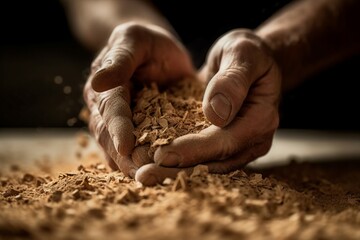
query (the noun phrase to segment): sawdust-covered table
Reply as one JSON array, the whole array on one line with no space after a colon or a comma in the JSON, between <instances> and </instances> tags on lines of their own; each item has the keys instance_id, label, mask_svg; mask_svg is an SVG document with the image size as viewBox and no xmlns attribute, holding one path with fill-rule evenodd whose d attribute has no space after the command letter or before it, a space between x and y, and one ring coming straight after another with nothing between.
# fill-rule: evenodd
<instances>
[{"instance_id":1,"label":"sawdust-covered table","mask_svg":"<svg viewBox=\"0 0 360 240\"><path fill-rule=\"evenodd\" d=\"M176 180L167 180L161 185L153 187L144 187L116 172L111 172L105 163L102 153L90 136L82 130L70 130L66 129L8 130L3 129L0 134L0 239L194 239L360 239L360 170L359 153L360 139L359 135L310 131L280 130L276 133L273 147L267 155L251 164L248 168L225 175L207 174L205 169L199 168L190 177L180 174Z\"/></svg>"}]
</instances>

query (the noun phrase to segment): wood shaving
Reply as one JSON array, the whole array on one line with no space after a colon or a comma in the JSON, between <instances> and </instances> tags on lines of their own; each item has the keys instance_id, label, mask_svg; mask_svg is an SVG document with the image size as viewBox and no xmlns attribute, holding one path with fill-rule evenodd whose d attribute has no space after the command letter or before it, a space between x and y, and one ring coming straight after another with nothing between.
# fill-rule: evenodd
<instances>
[{"instance_id":1,"label":"wood shaving","mask_svg":"<svg viewBox=\"0 0 360 240\"><path fill-rule=\"evenodd\" d=\"M360 164L355 162L349 163L344 162L317 164L297 164L265 170L260 172L245 168L228 174L210 174L206 166L198 165L190 177L181 171L175 180L169 179L165 180L163 185L152 187L139 186L135 181L126 177L121 172L112 172L103 168L101 158L97 164L84 164L76 171L64 172L52 177L22 170L0 175L0 239L34 239L43 240L86 239L90 240L101 239L175 239L259 239L280 240L293 239L297 240L308 239L360 239L360 195L359 178Z\"/></svg>"},{"instance_id":2,"label":"wood shaving","mask_svg":"<svg viewBox=\"0 0 360 240\"><path fill-rule=\"evenodd\" d=\"M138 92L136 98L134 99L133 120L135 127L134 134L136 138L135 146L146 145L150 146L148 154L152 158L157 147L171 143L175 138L192 133L197 133L210 125L210 123L205 117L202 110L202 98L204 89L200 82L193 79L185 79L165 90L160 91L157 85L153 82L150 86L146 86Z\"/></svg>"}]
</instances>

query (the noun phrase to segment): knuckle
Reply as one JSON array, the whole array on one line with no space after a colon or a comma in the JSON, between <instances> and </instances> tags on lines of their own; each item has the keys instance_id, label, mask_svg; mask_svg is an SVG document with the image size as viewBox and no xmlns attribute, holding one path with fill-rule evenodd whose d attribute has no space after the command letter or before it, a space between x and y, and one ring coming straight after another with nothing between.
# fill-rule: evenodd
<instances>
[{"instance_id":1,"label":"knuckle","mask_svg":"<svg viewBox=\"0 0 360 240\"><path fill-rule=\"evenodd\" d=\"M115 88L99 94L98 93L97 102L97 106L100 114L104 119L105 123L108 124L114 117L115 116L119 116L119 115L130 118L132 117L132 114L130 106L127 101L130 101L130 97L128 93L121 87L117 87Z\"/></svg>"},{"instance_id":2,"label":"knuckle","mask_svg":"<svg viewBox=\"0 0 360 240\"><path fill-rule=\"evenodd\" d=\"M142 25L134 21L130 21L119 25L115 27L113 31L113 35L117 36L124 35L138 36L143 33L143 32L146 28Z\"/></svg>"},{"instance_id":3,"label":"knuckle","mask_svg":"<svg viewBox=\"0 0 360 240\"><path fill-rule=\"evenodd\" d=\"M251 32L242 30L233 30L226 36L228 37L223 46L223 50L224 54L228 54L235 55L238 63L242 64L247 63L250 67L253 65L255 66L259 64L259 60L261 60L262 64L268 66L271 61L269 50L265 43L264 43L262 39Z\"/></svg>"},{"instance_id":4,"label":"knuckle","mask_svg":"<svg viewBox=\"0 0 360 240\"><path fill-rule=\"evenodd\" d=\"M97 105L100 114L104 119L107 124L113 117L118 115L121 114L121 115L130 117L132 115L130 107L125 98L129 98L131 97L127 96L126 92L122 91L121 87L118 87L99 94L98 93L97 101Z\"/></svg>"},{"instance_id":5,"label":"knuckle","mask_svg":"<svg viewBox=\"0 0 360 240\"><path fill-rule=\"evenodd\" d=\"M143 32L145 28L144 26L135 22L128 22L126 26L127 33L129 33L129 34L137 36Z\"/></svg>"},{"instance_id":6,"label":"knuckle","mask_svg":"<svg viewBox=\"0 0 360 240\"><path fill-rule=\"evenodd\" d=\"M104 59L104 60L109 58L110 59L114 58L118 63L119 64L125 65L126 64L134 64L136 61L135 55L133 51L122 45L120 45L113 48ZM113 55L115 57L110 57L109 55Z\"/></svg>"},{"instance_id":7,"label":"knuckle","mask_svg":"<svg viewBox=\"0 0 360 240\"><path fill-rule=\"evenodd\" d=\"M232 39L231 43L232 41L233 44L231 46L236 48L254 50L252 51L257 51L261 49L264 44L262 39L253 32L250 30L239 29L235 29L235 30L230 31L228 35L230 39Z\"/></svg>"},{"instance_id":8,"label":"knuckle","mask_svg":"<svg viewBox=\"0 0 360 240\"><path fill-rule=\"evenodd\" d=\"M119 87L112 89L109 90L98 94L97 100L97 104L100 115L104 116L112 108L117 108L118 102L120 102L121 96L121 95L118 90Z\"/></svg>"},{"instance_id":9,"label":"knuckle","mask_svg":"<svg viewBox=\"0 0 360 240\"><path fill-rule=\"evenodd\" d=\"M230 38L232 40L227 41L227 42L224 46L224 48L225 52L240 53L244 53L244 55L253 54L261 51L260 44L258 41L251 38L235 36L240 34L236 32L237 31L231 33ZM235 35L232 38L231 35Z\"/></svg>"},{"instance_id":10,"label":"knuckle","mask_svg":"<svg viewBox=\"0 0 360 240\"><path fill-rule=\"evenodd\" d=\"M97 104L98 110L100 114L100 115L104 115L104 114L106 111L108 104L108 103L110 99L110 94L109 96L108 92L105 92L98 94L97 100Z\"/></svg>"},{"instance_id":11,"label":"knuckle","mask_svg":"<svg viewBox=\"0 0 360 240\"><path fill-rule=\"evenodd\" d=\"M94 60L91 64L91 73L95 73L99 68L100 66L99 65L99 61L98 60Z\"/></svg>"},{"instance_id":12,"label":"knuckle","mask_svg":"<svg viewBox=\"0 0 360 240\"><path fill-rule=\"evenodd\" d=\"M242 65L244 66L237 66L231 67L226 70L225 77L227 80L227 84L229 84L230 89L236 89L237 93L239 90L241 95L245 95L247 91L250 87L250 83L249 79L246 74L248 70L246 64Z\"/></svg>"},{"instance_id":13,"label":"knuckle","mask_svg":"<svg viewBox=\"0 0 360 240\"><path fill-rule=\"evenodd\" d=\"M115 37L116 37L120 36L124 34L127 28L127 26L131 23L126 23L118 25L113 29L112 34L109 40L111 43L111 40Z\"/></svg>"}]
</instances>

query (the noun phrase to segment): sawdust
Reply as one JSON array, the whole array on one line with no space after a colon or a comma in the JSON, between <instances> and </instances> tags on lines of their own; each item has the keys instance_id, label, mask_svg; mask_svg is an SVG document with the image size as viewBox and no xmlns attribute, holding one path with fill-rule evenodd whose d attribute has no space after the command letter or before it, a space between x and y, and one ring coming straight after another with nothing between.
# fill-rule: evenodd
<instances>
[{"instance_id":1,"label":"sawdust","mask_svg":"<svg viewBox=\"0 0 360 240\"><path fill-rule=\"evenodd\" d=\"M153 187L145 187L117 171L111 171L99 153L84 154L81 150L88 146L88 138L78 134L76 141L81 148L76 155L82 163L71 171L61 171L54 175L57 169L63 169L62 163L47 164L46 168L39 166L39 171L30 171L24 166L13 164L8 169L0 168L0 239L34 239L38 240L83 239L231 239L267 239L271 240L296 239L360 239L360 162L308 163L293 163L288 166L256 171L247 167L228 174L210 174L204 166L200 165L196 167L191 176L187 176L184 172L180 172L176 179L165 179L163 183ZM134 110L135 134L137 138L137 145L147 144L151 147L150 156L158 145L170 143L176 137L205 128L208 124L201 111L201 100L202 89L185 84L181 88L185 92L162 92L154 85L139 92Z\"/></svg>"},{"instance_id":2,"label":"sawdust","mask_svg":"<svg viewBox=\"0 0 360 240\"><path fill-rule=\"evenodd\" d=\"M173 140L178 137L191 133L197 133L210 125L210 123L203 114L202 107L202 97L204 89L200 82L193 79L184 79L164 91L160 91L157 85L153 83L149 86L145 86L139 91L134 99L135 105L133 109L133 120L135 127L134 134L136 138L135 146L144 145L148 145L150 148L148 154L151 159L155 151L158 146L169 144Z\"/></svg>"},{"instance_id":3,"label":"sawdust","mask_svg":"<svg viewBox=\"0 0 360 240\"><path fill-rule=\"evenodd\" d=\"M81 165L74 171L61 173L56 176L25 172L21 170L0 174L0 239L104 239L186 239L360 239L360 193L359 180L360 164L343 162L322 164L296 163L287 166L261 171L255 171L247 168L223 175L207 173L206 167L198 166L190 177L180 171L176 180L168 179L154 187L145 187L119 172L110 171L100 158L98 163Z\"/></svg>"}]
</instances>

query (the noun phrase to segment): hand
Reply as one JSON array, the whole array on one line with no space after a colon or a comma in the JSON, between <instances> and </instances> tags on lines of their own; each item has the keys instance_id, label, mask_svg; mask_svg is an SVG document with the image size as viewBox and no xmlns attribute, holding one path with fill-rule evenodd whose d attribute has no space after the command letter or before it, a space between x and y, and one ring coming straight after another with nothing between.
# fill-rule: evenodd
<instances>
[{"instance_id":1,"label":"hand","mask_svg":"<svg viewBox=\"0 0 360 240\"><path fill-rule=\"evenodd\" d=\"M155 81L159 84L193 75L195 71L188 54L178 40L165 30L157 26L126 23L115 28L109 39L108 44L102 50L92 64L92 69L84 90L84 98L90 112L89 128L99 144L103 149L111 167L115 169L119 169L128 176L134 177L137 168L153 160L140 157L145 150L141 148L134 149L135 138L133 134L132 113L130 107L130 91L133 81L139 81L144 82Z\"/></svg>"},{"instance_id":2,"label":"hand","mask_svg":"<svg viewBox=\"0 0 360 240\"><path fill-rule=\"evenodd\" d=\"M267 153L271 146L274 133L279 124L278 107L281 85L281 77L279 69L269 50L259 37L248 30L234 30L221 37L213 46L208 55L207 60L200 73L200 77L208 82L203 101L203 109L206 117L214 124L199 133L186 135L176 139L170 144L157 149L154 156L155 164L149 164L139 169L135 178L146 185L151 185L161 182L167 177L174 178L179 171L183 170L190 174L197 163L207 165L210 173L227 173L240 168L257 158Z\"/></svg>"}]
</instances>

